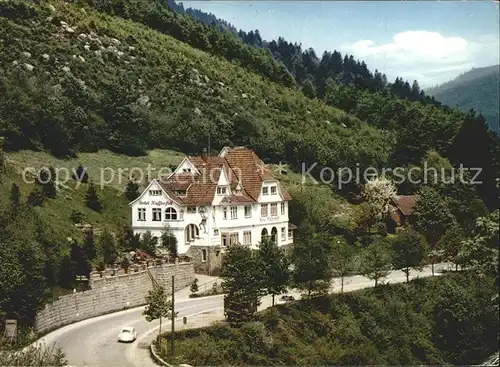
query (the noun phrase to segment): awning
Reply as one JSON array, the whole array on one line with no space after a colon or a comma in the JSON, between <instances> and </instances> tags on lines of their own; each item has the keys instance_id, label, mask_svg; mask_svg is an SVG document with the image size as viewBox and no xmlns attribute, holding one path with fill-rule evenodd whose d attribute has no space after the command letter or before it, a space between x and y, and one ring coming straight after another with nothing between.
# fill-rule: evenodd
<instances>
[{"instance_id":1,"label":"awning","mask_svg":"<svg viewBox=\"0 0 500 367\"><path fill-rule=\"evenodd\" d=\"M295 225L289 222L288 225L288 229L296 229L299 228Z\"/></svg>"}]
</instances>

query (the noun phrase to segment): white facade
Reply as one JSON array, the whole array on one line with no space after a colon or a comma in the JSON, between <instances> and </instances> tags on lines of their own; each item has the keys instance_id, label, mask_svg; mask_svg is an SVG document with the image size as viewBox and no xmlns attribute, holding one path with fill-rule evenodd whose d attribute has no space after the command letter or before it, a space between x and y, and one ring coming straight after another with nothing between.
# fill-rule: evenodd
<instances>
[{"instance_id":1,"label":"white facade","mask_svg":"<svg viewBox=\"0 0 500 367\"><path fill-rule=\"evenodd\" d=\"M270 236L281 246L293 243L293 231L289 228L288 201L284 200L278 180L270 180L261 182L261 189L259 198L250 202L236 200L241 185L231 188L227 173L222 169L211 202L207 205L189 205L168 193L157 180L153 180L138 198L131 203L132 217L132 228L135 233L143 234L147 231L151 231L152 235L159 238L167 226L176 237L178 242L178 251L180 255L187 252L190 246L219 246L223 248L232 243L240 243L256 249L263 236ZM174 173L190 173L197 174L197 168L186 158L179 166Z\"/></svg>"}]
</instances>

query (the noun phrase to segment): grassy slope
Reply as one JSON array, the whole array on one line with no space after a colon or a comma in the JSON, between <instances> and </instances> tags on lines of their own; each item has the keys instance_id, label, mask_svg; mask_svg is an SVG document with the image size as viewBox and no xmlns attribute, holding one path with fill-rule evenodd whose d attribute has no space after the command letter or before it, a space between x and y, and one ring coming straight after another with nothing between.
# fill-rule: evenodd
<instances>
[{"instance_id":1,"label":"grassy slope","mask_svg":"<svg viewBox=\"0 0 500 367\"><path fill-rule=\"evenodd\" d=\"M7 154L9 171L0 185L0 194L8 195L12 182L16 182L20 187L24 199L33 188L33 184L27 183L22 179L23 168L32 167L38 170L44 166L72 170L76 169L80 164L88 168L89 177L98 185L98 194L103 204L104 209L102 213L97 213L87 208L85 204L85 194L89 185L85 184L77 185L76 181L70 179L58 192L57 198L53 200L48 200L38 209L43 220L63 236L78 236L79 232L70 220L70 216L73 210L84 212L87 216L85 222L98 227L107 226L113 230L118 230L124 224L130 224L130 211L127 199L123 196L123 191L128 181L128 176L126 170L120 179L117 172L114 181L101 187L101 168L108 168L116 172L120 169L139 168L145 172L148 166L158 169L166 165L179 163L182 158L182 154L169 151L155 150L143 157L130 157L105 151L94 153L81 153L77 159L63 160L55 158L49 154L42 152L24 151ZM103 177L106 179L111 177L107 170Z\"/></svg>"}]
</instances>

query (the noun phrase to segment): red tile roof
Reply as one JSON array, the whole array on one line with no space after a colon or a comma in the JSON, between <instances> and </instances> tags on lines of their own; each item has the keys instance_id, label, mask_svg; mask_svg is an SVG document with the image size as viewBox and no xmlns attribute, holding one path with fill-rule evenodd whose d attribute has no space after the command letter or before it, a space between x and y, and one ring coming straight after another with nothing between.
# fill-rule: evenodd
<instances>
[{"instance_id":1,"label":"red tile roof","mask_svg":"<svg viewBox=\"0 0 500 367\"><path fill-rule=\"evenodd\" d=\"M393 204L400 210L403 215L407 216L412 215L415 204L416 198L414 195L406 196L403 195L392 199Z\"/></svg>"},{"instance_id":2,"label":"red tile roof","mask_svg":"<svg viewBox=\"0 0 500 367\"><path fill-rule=\"evenodd\" d=\"M241 195L231 195L227 199L235 203L249 203L258 201L261 190L262 182L266 180L275 180L274 176L260 158L252 150L243 147L225 148L220 156L208 156L204 159L200 156L187 158L201 174L189 173L178 173L159 180L162 187L172 198L180 203L190 205L210 205L213 201L222 168L226 173L231 189L235 189L240 181L243 189ZM280 185L282 195L284 200L291 200L291 197L284 187ZM186 195L176 194L175 191L187 190Z\"/></svg>"}]
</instances>

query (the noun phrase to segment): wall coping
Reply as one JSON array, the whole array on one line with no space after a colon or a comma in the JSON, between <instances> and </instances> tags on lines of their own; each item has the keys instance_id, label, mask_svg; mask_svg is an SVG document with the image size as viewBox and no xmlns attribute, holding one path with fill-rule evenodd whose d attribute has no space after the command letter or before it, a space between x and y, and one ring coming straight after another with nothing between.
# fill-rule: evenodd
<instances>
[{"instance_id":1,"label":"wall coping","mask_svg":"<svg viewBox=\"0 0 500 367\"><path fill-rule=\"evenodd\" d=\"M175 367L169 364L165 361L157 354L156 353L155 348L155 344L153 341L150 345L150 350L153 360L160 364L161 365L169 367Z\"/></svg>"}]
</instances>

